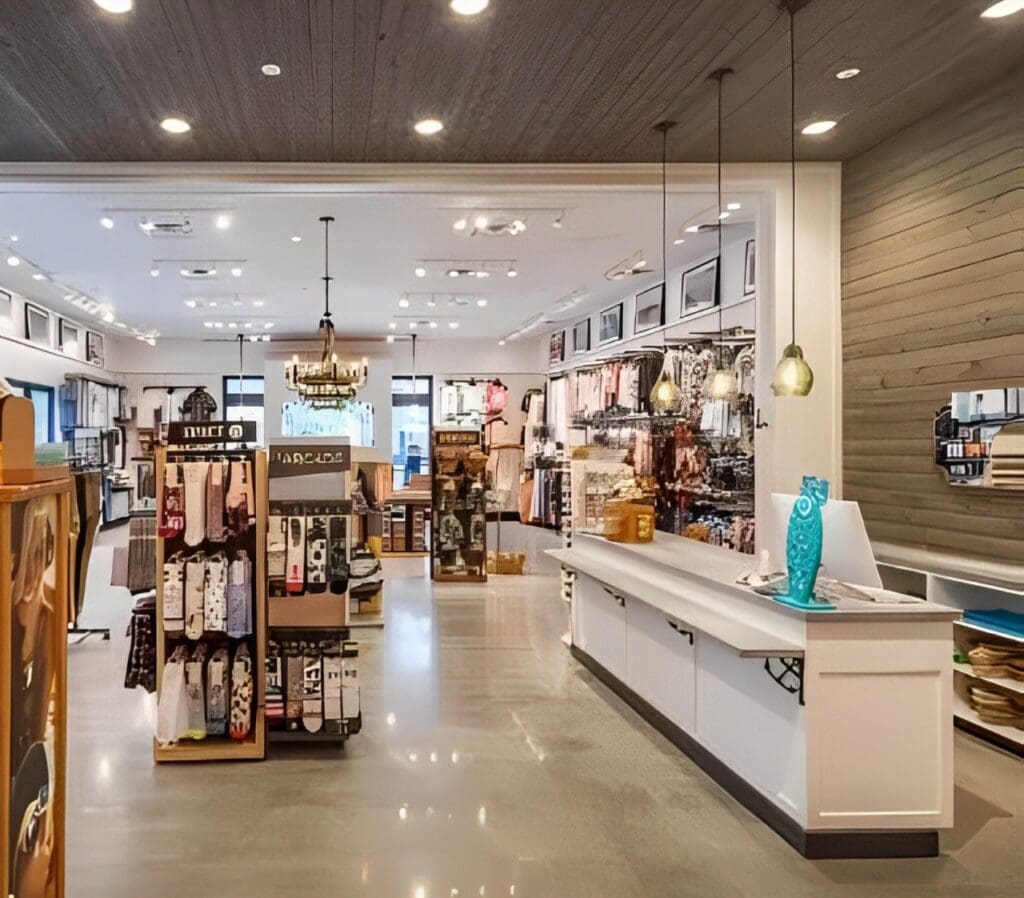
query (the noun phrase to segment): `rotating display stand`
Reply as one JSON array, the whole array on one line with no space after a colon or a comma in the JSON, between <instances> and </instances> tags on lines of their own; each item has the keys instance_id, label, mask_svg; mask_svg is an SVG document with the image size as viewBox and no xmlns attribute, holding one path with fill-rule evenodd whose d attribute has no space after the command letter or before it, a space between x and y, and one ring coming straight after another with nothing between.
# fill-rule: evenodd
<instances>
[{"instance_id":1,"label":"rotating display stand","mask_svg":"<svg viewBox=\"0 0 1024 898\"><path fill-rule=\"evenodd\" d=\"M432 432L432 490L431 567L433 580L453 582L487 582L486 558L486 469L487 457L482 448L482 433L478 430L437 427Z\"/></svg>"}]
</instances>

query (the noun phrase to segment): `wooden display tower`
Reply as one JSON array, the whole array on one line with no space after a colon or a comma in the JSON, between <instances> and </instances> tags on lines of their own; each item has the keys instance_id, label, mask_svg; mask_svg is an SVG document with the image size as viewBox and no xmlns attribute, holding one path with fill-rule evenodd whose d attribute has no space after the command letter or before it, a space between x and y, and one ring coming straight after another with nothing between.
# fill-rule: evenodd
<instances>
[{"instance_id":1,"label":"wooden display tower","mask_svg":"<svg viewBox=\"0 0 1024 898\"><path fill-rule=\"evenodd\" d=\"M69 603L70 517L74 495L73 482L65 467L34 468L34 413L31 401L9 395L0 399L0 547L0 713L0 844L0 875L5 895L63 896L65 875L66 683L67 620Z\"/></svg>"},{"instance_id":2,"label":"wooden display tower","mask_svg":"<svg viewBox=\"0 0 1024 898\"><path fill-rule=\"evenodd\" d=\"M432 434L432 487L431 568L433 580L444 582L487 582L486 551L486 457L482 450L482 433L477 430L455 428L435 427Z\"/></svg>"},{"instance_id":3,"label":"wooden display tower","mask_svg":"<svg viewBox=\"0 0 1024 898\"><path fill-rule=\"evenodd\" d=\"M256 522L245 542L251 553L254 610L252 618L253 632L250 638L253 685L253 708L250 738L243 742L234 742L226 736L209 736L200 740L183 739L172 745L162 745L154 740L154 759L159 762L232 760L262 760L266 754L265 699L265 660L267 625L265 554L267 526L267 473L265 452L252 450L228 451L195 448L158 448L156 452L157 518L162 519L166 462L208 461L223 458L251 461ZM157 575L157 634L157 695L161 693L164 668L168 655L175 644L185 641L184 637L168 635L164 625L164 592L163 573L165 559L183 546L180 536L173 540L157 539L156 555ZM218 638L213 641L227 643L228 638Z\"/></svg>"}]
</instances>

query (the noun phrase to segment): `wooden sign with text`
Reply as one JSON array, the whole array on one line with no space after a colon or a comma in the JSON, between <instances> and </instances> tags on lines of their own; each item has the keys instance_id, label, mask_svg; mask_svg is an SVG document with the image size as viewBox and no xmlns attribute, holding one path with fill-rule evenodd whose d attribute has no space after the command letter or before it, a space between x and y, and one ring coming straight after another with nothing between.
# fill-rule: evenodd
<instances>
[{"instance_id":1,"label":"wooden sign with text","mask_svg":"<svg viewBox=\"0 0 1024 898\"><path fill-rule=\"evenodd\" d=\"M292 477L312 474L341 473L351 469L351 446L334 444L277 445L271 444L268 450L268 473L270 477Z\"/></svg>"},{"instance_id":2,"label":"wooden sign with text","mask_svg":"<svg viewBox=\"0 0 1024 898\"><path fill-rule=\"evenodd\" d=\"M240 443L255 444L257 439L257 430L255 421L211 421L194 423L178 421L168 423L168 443L173 446L217 445L231 443Z\"/></svg>"}]
</instances>

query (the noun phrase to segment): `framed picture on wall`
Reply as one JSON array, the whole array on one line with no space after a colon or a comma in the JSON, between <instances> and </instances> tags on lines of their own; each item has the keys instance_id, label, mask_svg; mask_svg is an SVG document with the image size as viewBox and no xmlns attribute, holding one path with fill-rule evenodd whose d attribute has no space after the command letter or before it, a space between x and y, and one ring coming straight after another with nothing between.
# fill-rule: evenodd
<instances>
[{"instance_id":1,"label":"framed picture on wall","mask_svg":"<svg viewBox=\"0 0 1024 898\"><path fill-rule=\"evenodd\" d=\"M86 332L86 361L93 364L100 366L104 365L104 344L102 335L92 332Z\"/></svg>"},{"instance_id":2,"label":"framed picture on wall","mask_svg":"<svg viewBox=\"0 0 1024 898\"><path fill-rule=\"evenodd\" d=\"M663 325L665 318L665 285L662 283L637 294L635 300L634 327L634 333L640 333Z\"/></svg>"},{"instance_id":3,"label":"framed picture on wall","mask_svg":"<svg viewBox=\"0 0 1024 898\"><path fill-rule=\"evenodd\" d=\"M604 310L600 313L598 341L598 345L603 345L623 339L622 338L623 310L622 302Z\"/></svg>"},{"instance_id":4,"label":"framed picture on wall","mask_svg":"<svg viewBox=\"0 0 1024 898\"><path fill-rule=\"evenodd\" d=\"M682 277L681 306L681 314L683 318L714 307L718 304L718 257L685 271Z\"/></svg>"},{"instance_id":5,"label":"framed picture on wall","mask_svg":"<svg viewBox=\"0 0 1024 898\"><path fill-rule=\"evenodd\" d=\"M565 332L561 331L551 335L549 345L549 364L557 364L564 361L564 346Z\"/></svg>"},{"instance_id":6,"label":"framed picture on wall","mask_svg":"<svg viewBox=\"0 0 1024 898\"><path fill-rule=\"evenodd\" d=\"M26 303L25 308L25 339L33 344L46 347L50 347L50 316L48 311L39 307Z\"/></svg>"},{"instance_id":7,"label":"framed picture on wall","mask_svg":"<svg viewBox=\"0 0 1024 898\"><path fill-rule=\"evenodd\" d=\"M9 322L13 320L13 297L11 293L5 290L0 289L0 323Z\"/></svg>"},{"instance_id":8,"label":"framed picture on wall","mask_svg":"<svg viewBox=\"0 0 1024 898\"><path fill-rule=\"evenodd\" d=\"M743 292L745 296L754 293L755 289L756 260L755 255L755 240L751 239L746 242L744 269L744 285Z\"/></svg>"},{"instance_id":9,"label":"framed picture on wall","mask_svg":"<svg viewBox=\"0 0 1024 898\"><path fill-rule=\"evenodd\" d=\"M80 331L78 325L62 317L59 322L58 348L65 354L75 358L79 358L79 351Z\"/></svg>"},{"instance_id":10,"label":"framed picture on wall","mask_svg":"<svg viewBox=\"0 0 1024 898\"><path fill-rule=\"evenodd\" d=\"M590 318L588 317L574 325L572 330L573 338L573 350L574 354L580 354L590 351Z\"/></svg>"}]
</instances>

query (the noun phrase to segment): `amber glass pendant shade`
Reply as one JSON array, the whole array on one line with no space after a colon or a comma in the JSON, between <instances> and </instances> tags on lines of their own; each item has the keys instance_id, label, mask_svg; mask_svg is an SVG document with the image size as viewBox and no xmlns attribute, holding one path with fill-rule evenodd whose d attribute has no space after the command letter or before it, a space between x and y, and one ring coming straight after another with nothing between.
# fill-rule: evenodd
<instances>
[{"instance_id":1,"label":"amber glass pendant shade","mask_svg":"<svg viewBox=\"0 0 1024 898\"><path fill-rule=\"evenodd\" d=\"M709 388L709 392L712 399L717 400L727 400L732 398L737 392L737 382L735 374L731 369L725 368L719 368L712 375Z\"/></svg>"},{"instance_id":2,"label":"amber glass pendant shade","mask_svg":"<svg viewBox=\"0 0 1024 898\"><path fill-rule=\"evenodd\" d=\"M658 378L650 394L650 402L653 412L660 414L667 414L673 412L677 409L679 398L679 389L672 376L669 366L669 361L666 356L666 361Z\"/></svg>"}]
</instances>

